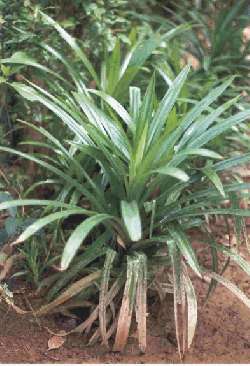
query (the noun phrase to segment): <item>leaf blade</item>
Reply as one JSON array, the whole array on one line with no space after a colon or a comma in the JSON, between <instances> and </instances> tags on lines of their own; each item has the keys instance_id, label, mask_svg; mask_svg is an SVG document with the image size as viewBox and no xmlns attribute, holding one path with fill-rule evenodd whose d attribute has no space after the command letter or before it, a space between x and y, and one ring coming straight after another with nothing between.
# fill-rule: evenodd
<instances>
[{"instance_id":1,"label":"leaf blade","mask_svg":"<svg viewBox=\"0 0 250 366\"><path fill-rule=\"evenodd\" d=\"M125 201L121 201L121 212L124 223L130 238L133 241L137 241L141 239L142 235L142 229L140 215L138 206L136 201L129 202Z\"/></svg>"},{"instance_id":2,"label":"leaf blade","mask_svg":"<svg viewBox=\"0 0 250 366\"><path fill-rule=\"evenodd\" d=\"M61 270L63 270L67 269L69 265L83 241L92 229L99 224L106 220L109 220L114 218L113 216L106 214L97 214L85 220L79 225L78 225L75 229L71 234L65 246L62 254L61 263Z\"/></svg>"}]
</instances>

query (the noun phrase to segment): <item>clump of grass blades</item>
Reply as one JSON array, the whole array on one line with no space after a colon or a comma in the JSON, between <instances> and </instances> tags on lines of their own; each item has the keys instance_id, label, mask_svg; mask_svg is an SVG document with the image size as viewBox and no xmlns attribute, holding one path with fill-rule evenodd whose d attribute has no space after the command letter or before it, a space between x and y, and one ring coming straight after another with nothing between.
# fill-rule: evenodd
<instances>
[{"instance_id":1,"label":"clump of grass blades","mask_svg":"<svg viewBox=\"0 0 250 366\"><path fill-rule=\"evenodd\" d=\"M227 91L227 97L232 97L239 94L242 90L249 91L248 79L249 61L248 57L250 44L249 40L244 40L244 30L249 24L249 16L247 15L248 3L246 0L239 0L232 4L221 1L216 4L209 2L203 9L199 8L191 7L187 1L183 1L182 4L177 5L177 11L172 13L173 18L177 23L192 22L194 25L191 31L186 33L187 39L186 49L195 57L198 64L197 70L192 77L192 83L194 88L194 92L200 90L201 96L211 84L215 83L230 75L237 75L231 89Z\"/></svg>"},{"instance_id":2,"label":"clump of grass blades","mask_svg":"<svg viewBox=\"0 0 250 366\"><path fill-rule=\"evenodd\" d=\"M149 283L154 288L154 276L160 267L165 267L172 276L176 330L179 352L181 356L191 346L197 322L197 303L195 290L190 277L191 272L213 285L217 281L228 288L250 308L250 301L236 286L216 272L216 259L219 251L237 263L241 269L250 274L250 265L238 253L208 237L203 248L210 248L213 258L211 270L206 269L198 260L196 251L188 234L188 229L199 226L205 228L204 216L221 215L231 215L235 218L237 237L241 237L245 230L243 217L250 215L250 211L237 208L237 199L248 196L245 192L250 186L233 181L224 185L220 178L220 173L250 160L250 153L227 159L206 147L212 140L232 127L244 122L250 117L250 111L246 110L225 118L224 113L229 106L230 101L212 109L211 104L218 99L233 80L227 80L213 90L187 112L183 113L182 104L178 97L185 83L189 70L187 65L167 89L163 98L159 101L155 89L155 74L151 78L144 96L138 87L129 87L129 104L127 109L117 99L100 90L93 90L85 86L66 94L64 100L31 83L11 83L12 87L30 102L40 102L59 117L61 125L69 130L72 138L60 141L42 127L35 127L47 140L46 147L50 149L51 155L31 155L6 147L0 147L1 151L8 152L33 161L48 171L51 176L50 183L55 185L57 196L50 200L26 199L13 200L0 204L1 211L18 206L45 206L44 215L25 230L14 243L19 244L27 240L42 228L49 227L58 232L62 230L60 223L72 215L79 215L83 220L68 235L61 255L60 266L61 271L44 280L50 288L48 295L49 302L36 312L37 316L45 314L68 304L73 296L79 304L99 299L89 317L74 331L88 331L96 326L89 341L101 339L108 347L110 337L116 332L113 350L120 351L125 348L134 312L137 320L139 345L143 352L146 348L147 291ZM231 207L224 208L224 202L232 201ZM47 184L44 180L35 184ZM187 316L186 322L180 318Z\"/></svg>"}]
</instances>

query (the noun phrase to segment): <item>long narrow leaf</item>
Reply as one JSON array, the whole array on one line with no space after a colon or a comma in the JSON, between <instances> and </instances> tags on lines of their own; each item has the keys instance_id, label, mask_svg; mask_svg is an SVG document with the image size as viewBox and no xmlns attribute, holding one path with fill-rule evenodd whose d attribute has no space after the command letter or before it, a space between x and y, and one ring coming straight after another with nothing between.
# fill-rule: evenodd
<instances>
[{"instance_id":1,"label":"long narrow leaf","mask_svg":"<svg viewBox=\"0 0 250 366\"><path fill-rule=\"evenodd\" d=\"M72 233L69 238L64 248L61 261L61 269L63 270L67 269L69 265L76 253L83 241L94 227L107 220L113 219L113 216L106 214L97 214L85 220L79 225L76 228Z\"/></svg>"},{"instance_id":2,"label":"long narrow leaf","mask_svg":"<svg viewBox=\"0 0 250 366\"><path fill-rule=\"evenodd\" d=\"M77 209L69 210L53 213L49 215L35 221L32 225L28 226L25 230L18 238L13 244L17 244L23 242L40 230L44 227L53 222L58 220L63 219L71 215L77 214L82 215L86 213L86 210L79 208Z\"/></svg>"},{"instance_id":3,"label":"long narrow leaf","mask_svg":"<svg viewBox=\"0 0 250 366\"><path fill-rule=\"evenodd\" d=\"M104 345L108 346L107 332L106 325L107 327L106 321L107 323L106 316L106 302L109 284L111 268L116 256L116 252L114 250L110 249L107 252L103 270L101 285L99 300L99 313L100 331L101 335Z\"/></svg>"},{"instance_id":4,"label":"long narrow leaf","mask_svg":"<svg viewBox=\"0 0 250 366\"><path fill-rule=\"evenodd\" d=\"M121 211L125 226L132 241L137 241L141 239L142 233L141 222L139 210L137 203L134 201L130 202L122 201L121 204Z\"/></svg>"},{"instance_id":5,"label":"long narrow leaf","mask_svg":"<svg viewBox=\"0 0 250 366\"><path fill-rule=\"evenodd\" d=\"M41 13L42 17L46 22L54 27L60 35L65 41L72 49L75 53L81 60L86 68L97 84L98 86L99 84L99 80L95 71L92 65L82 50L77 44L76 40L68 33L55 21L50 17L41 11L40 10L40 15Z\"/></svg>"}]
</instances>

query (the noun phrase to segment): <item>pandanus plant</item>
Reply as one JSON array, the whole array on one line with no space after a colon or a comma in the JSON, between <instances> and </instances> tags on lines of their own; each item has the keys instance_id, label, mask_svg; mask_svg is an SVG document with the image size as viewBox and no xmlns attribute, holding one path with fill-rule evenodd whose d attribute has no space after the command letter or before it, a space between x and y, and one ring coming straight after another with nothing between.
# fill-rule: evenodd
<instances>
[{"instance_id":1,"label":"pandanus plant","mask_svg":"<svg viewBox=\"0 0 250 366\"><path fill-rule=\"evenodd\" d=\"M134 312L137 320L139 347L144 352L146 348L147 292L149 287L166 294L164 280L154 280L159 268L165 268L171 277L170 284L174 299L174 314L178 349L181 356L192 344L197 321L197 300L192 280L194 275L210 283L210 291L217 281L227 287L250 308L250 300L239 288L219 273L217 265L218 253L222 253L236 262L243 271L250 275L250 265L238 252L217 242L206 230L208 219L213 215L230 215L234 218L237 237L240 242L245 230L243 218L250 215L250 210L238 208L237 201L248 196L249 184L236 181L224 184L220 177L221 172L249 161L250 154L241 155L226 159L208 147L210 142L222 133L247 120L250 116L249 110L224 118L225 112L236 100L231 100L217 107L212 106L231 83L231 78L218 86L183 114L182 99L178 99L189 71L187 65L168 87L163 98L159 101L155 88L155 75L153 74L144 95L138 87L129 87L129 105L125 107L114 97L99 89L90 89L85 86L58 96L28 81L10 84L18 93L32 103L41 103L58 117L59 128L69 129L68 139L59 140L44 128L29 124L44 136L49 154L29 154L5 147L0 149L32 161L47 170L51 179L38 182L34 186L47 183L55 185L55 197L49 200L24 198L1 203L0 209L4 210L19 206L37 206L44 207L43 215L31 225L16 239L15 244L20 244L42 229L62 230L60 223L72 215L79 215L81 221L70 233L66 232L66 242L60 254L60 271L44 279L49 287L48 302L35 312L39 316L66 305L73 296L80 301L90 300L95 305L88 318L74 330L79 332L94 330L90 341L101 339L106 346L115 332L114 350L121 351L126 345ZM190 227L200 230L203 236L202 249L210 249L212 257L211 268L207 268L198 260L196 248L189 234Z\"/></svg>"}]
</instances>

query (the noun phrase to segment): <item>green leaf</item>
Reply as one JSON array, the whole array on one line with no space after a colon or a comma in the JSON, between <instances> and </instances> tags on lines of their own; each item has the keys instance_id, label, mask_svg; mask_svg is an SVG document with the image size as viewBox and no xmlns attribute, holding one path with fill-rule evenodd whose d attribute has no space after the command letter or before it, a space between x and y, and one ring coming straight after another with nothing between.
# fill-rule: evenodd
<instances>
[{"instance_id":1,"label":"green leaf","mask_svg":"<svg viewBox=\"0 0 250 366\"><path fill-rule=\"evenodd\" d=\"M65 57L52 47L46 44L42 43L41 46L48 52L58 60L60 60L66 68L69 74L77 87L79 91L84 92L84 91L87 92L87 90L83 79L79 73L77 71L75 67L74 69L74 64L67 61L67 60Z\"/></svg>"},{"instance_id":2,"label":"green leaf","mask_svg":"<svg viewBox=\"0 0 250 366\"><path fill-rule=\"evenodd\" d=\"M167 175L171 176L180 180L186 182L189 180L189 176L182 170L178 168L173 167L166 165L168 166L157 168L159 169L156 169L152 172L156 172L160 174Z\"/></svg>"},{"instance_id":3,"label":"green leaf","mask_svg":"<svg viewBox=\"0 0 250 366\"><path fill-rule=\"evenodd\" d=\"M130 114L132 117L133 121L137 121L136 120L138 117L141 104L141 92L140 88L136 87L131 87L129 88L130 104Z\"/></svg>"},{"instance_id":4,"label":"green leaf","mask_svg":"<svg viewBox=\"0 0 250 366\"><path fill-rule=\"evenodd\" d=\"M215 241L211 241L213 242L210 242L210 246L220 252L221 252L227 256L236 263L237 263L242 270L249 276L250 276L250 265L247 260L246 260L239 254L238 254L234 248L230 249L227 247L221 244L217 244Z\"/></svg>"},{"instance_id":5,"label":"green leaf","mask_svg":"<svg viewBox=\"0 0 250 366\"><path fill-rule=\"evenodd\" d=\"M211 150L205 149L194 149L190 148L182 150L178 153L177 154L174 158L174 159L180 156L191 155L195 155L200 156L207 157L215 159L222 159L223 157L219 154Z\"/></svg>"},{"instance_id":6,"label":"green leaf","mask_svg":"<svg viewBox=\"0 0 250 366\"><path fill-rule=\"evenodd\" d=\"M184 83L187 77L188 73L190 69L190 66L186 66L175 79L160 103L158 108L150 124L150 127L148 141L148 148L152 141L158 138L166 121L168 116L174 105Z\"/></svg>"},{"instance_id":7,"label":"green leaf","mask_svg":"<svg viewBox=\"0 0 250 366\"><path fill-rule=\"evenodd\" d=\"M103 135L109 136L110 140L109 141L109 145L114 144L123 154L129 160L129 156L130 144L128 138L124 132L123 128L119 126L105 114L102 110L98 109L94 103L85 95L82 93L73 93L75 97L81 108L86 115L90 123L97 127Z\"/></svg>"},{"instance_id":8,"label":"green leaf","mask_svg":"<svg viewBox=\"0 0 250 366\"><path fill-rule=\"evenodd\" d=\"M249 117L250 119L250 110L246 110L238 113L228 118L224 121L213 127L212 127L207 131L201 135L194 141L190 144L190 147L198 148L206 144L213 139L232 127L235 126L240 123L246 121Z\"/></svg>"},{"instance_id":9,"label":"green leaf","mask_svg":"<svg viewBox=\"0 0 250 366\"><path fill-rule=\"evenodd\" d=\"M132 122L130 116L126 110L116 99L109 95L101 91L100 91L93 89L89 89L89 93L90 92L101 97L113 110L117 113L126 124L126 125L130 126Z\"/></svg>"},{"instance_id":10,"label":"green leaf","mask_svg":"<svg viewBox=\"0 0 250 366\"><path fill-rule=\"evenodd\" d=\"M185 132L179 144L180 148L181 147L189 141L191 147L193 142L195 145L196 138L197 138L207 130L221 114L234 105L238 101L239 97L238 95L237 97L224 103L213 111L207 116L202 119L199 119L191 125L189 129Z\"/></svg>"},{"instance_id":11,"label":"green leaf","mask_svg":"<svg viewBox=\"0 0 250 366\"><path fill-rule=\"evenodd\" d=\"M47 216L37 220L26 229L18 238L14 243L15 244L21 243L22 242L26 240L33 235L42 228L55 221L61 219L65 218L71 215L78 214L82 215L86 213L86 210L79 208L77 209L69 210L53 213Z\"/></svg>"},{"instance_id":12,"label":"green leaf","mask_svg":"<svg viewBox=\"0 0 250 366\"><path fill-rule=\"evenodd\" d=\"M108 247L106 244L110 238L110 234L106 231L101 235L99 235L97 239L90 245L86 247L86 249L83 254L77 256L75 261L67 271L60 273L60 277L49 291L47 297L49 301L64 287L79 274L92 262L98 258L104 256L107 251Z\"/></svg>"},{"instance_id":13,"label":"green leaf","mask_svg":"<svg viewBox=\"0 0 250 366\"><path fill-rule=\"evenodd\" d=\"M230 169L234 167L234 166L238 166L249 162L250 158L250 153L245 153L247 154L241 154L240 156L232 157L234 158L224 159L223 161L215 163L212 168L216 171L221 171Z\"/></svg>"},{"instance_id":14,"label":"green leaf","mask_svg":"<svg viewBox=\"0 0 250 366\"><path fill-rule=\"evenodd\" d=\"M168 32L162 36L157 33L154 34L149 38L140 42L132 48L132 49L125 59L124 63L122 65L120 73L121 78L117 84L113 95L119 100L123 99L124 100L127 93L128 88L132 81L146 61L152 54L155 49L160 46L162 41L166 41L170 39L183 31L187 28L185 24L185 27L182 25L172 29Z\"/></svg>"},{"instance_id":15,"label":"green leaf","mask_svg":"<svg viewBox=\"0 0 250 366\"><path fill-rule=\"evenodd\" d=\"M210 167L206 167L202 169L202 171L215 186L222 196L223 197L225 197L225 193L223 187L223 185L219 177L215 171L211 168Z\"/></svg>"},{"instance_id":16,"label":"green leaf","mask_svg":"<svg viewBox=\"0 0 250 366\"><path fill-rule=\"evenodd\" d=\"M152 53L159 45L161 41L161 38L159 34L155 33L149 39L145 40L138 44L134 52L133 53L129 63L129 67L139 67L143 65L144 63Z\"/></svg>"},{"instance_id":17,"label":"green leaf","mask_svg":"<svg viewBox=\"0 0 250 366\"><path fill-rule=\"evenodd\" d=\"M198 277L202 277L201 273L201 269L194 251L191 244L185 234L182 230L181 228L177 228L176 226L170 226L169 225L168 230L171 236L176 243L180 251L185 258L188 264L192 269L198 276Z\"/></svg>"},{"instance_id":18,"label":"green leaf","mask_svg":"<svg viewBox=\"0 0 250 366\"><path fill-rule=\"evenodd\" d=\"M115 46L110 57L108 61L108 75L107 79L108 83L107 88L107 93L111 95L113 94L114 89L115 89L120 77L120 73L121 53L121 49L119 39L117 39L116 42Z\"/></svg>"},{"instance_id":19,"label":"green leaf","mask_svg":"<svg viewBox=\"0 0 250 366\"><path fill-rule=\"evenodd\" d=\"M32 87L26 85L21 83L11 83L10 85L22 96L26 99L32 102L38 101L39 102L50 110L61 119L61 120L80 140L81 142L86 143L90 143L91 141L88 136L86 131L82 124L80 124L72 117L70 113L65 110L66 105L64 104L62 107L62 103L57 99L59 98L52 97L53 100L49 99L50 95L46 91L46 97L40 93L43 89L39 87L39 92Z\"/></svg>"},{"instance_id":20,"label":"green leaf","mask_svg":"<svg viewBox=\"0 0 250 366\"><path fill-rule=\"evenodd\" d=\"M152 117L153 110L155 95L155 74L153 74L148 86L146 92L142 101L138 118L136 121L136 130L135 149L136 147L137 142L141 137L142 131L145 130L146 126L148 126L150 121Z\"/></svg>"},{"instance_id":21,"label":"green leaf","mask_svg":"<svg viewBox=\"0 0 250 366\"><path fill-rule=\"evenodd\" d=\"M146 146L147 137L148 129L148 124L145 124L144 130L142 132L137 144L133 144L135 145L134 159L131 159L130 164L132 173L131 180L136 176L136 172L141 162L142 162Z\"/></svg>"},{"instance_id":22,"label":"green leaf","mask_svg":"<svg viewBox=\"0 0 250 366\"><path fill-rule=\"evenodd\" d=\"M60 35L65 41L72 49L75 53L81 60L88 71L95 81L98 86L99 84L99 80L95 71L92 65L85 54L82 50L77 44L76 40L68 33L55 21L50 17L41 11L39 11L42 17L46 22L54 27Z\"/></svg>"},{"instance_id":23,"label":"green leaf","mask_svg":"<svg viewBox=\"0 0 250 366\"><path fill-rule=\"evenodd\" d=\"M5 147L1 147L0 145L0 151L5 151L19 156L35 162L49 171L60 177L64 181L76 188L81 192L93 202L96 202L96 207L101 210L103 209L102 205L100 205L100 201L102 201L102 197L98 194L99 201L98 198L97 200L94 194L90 193L90 191L85 188L82 184L80 184L78 180L73 178L62 170L55 167L53 165L46 162L31 155L12 149Z\"/></svg>"},{"instance_id":24,"label":"green leaf","mask_svg":"<svg viewBox=\"0 0 250 366\"><path fill-rule=\"evenodd\" d=\"M250 210L246 209L223 209L213 208L196 209L196 207L191 207L194 205L190 205L190 207L184 208L180 210L179 209L177 214L176 211L174 214L161 220L161 224L162 223L166 221L175 220L176 218L197 216L206 215L231 215L245 217L249 217L250 215ZM204 205L204 201L201 205L202 207L203 208L205 204Z\"/></svg>"},{"instance_id":25,"label":"green leaf","mask_svg":"<svg viewBox=\"0 0 250 366\"><path fill-rule=\"evenodd\" d=\"M81 224L76 227L70 236L64 248L61 261L61 269L63 270L67 269L70 263L71 262L80 246L89 233L94 227L107 220L113 219L114 217L110 215L106 214L97 214L83 221Z\"/></svg>"},{"instance_id":26,"label":"green leaf","mask_svg":"<svg viewBox=\"0 0 250 366\"><path fill-rule=\"evenodd\" d=\"M174 73L171 68L171 66L166 62L168 61L163 61L165 62L161 62L161 64L157 65L156 68L157 70L163 78L167 85L170 86L172 85L173 80L175 77Z\"/></svg>"},{"instance_id":27,"label":"green leaf","mask_svg":"<svg viewBox=\"0 0 250 366\"><path fill-rule=\"evenodd\" d=\"M212 272L208 273L206 273L205 278L209 279L213 279L215 280L227 288L236 296L237 296L240 301L242 301L250 310L250 299L233 283L224 277L223 277L216 273Z\"/></svg>"},{"instance_id":28,"label":"green leaf","mask_svg":"<svg viewBox=\"0 0 250 366\"><path fill-rule=\"evenodd\" d=\"M8 203L8 201L12 202L13 200L13 199L9 192L0 192L0 211L2 206L2 205L6 204L6 200ZM17 211L15 206L11 206L10 204L10 206L6 208L9 212L10 216L14 218L15 216L16 218Z\"/></svg>"},{"instance_id":29,"label":"green leaf","mask_svg":"<svg viewBox=\"0 0 250 366\"><path fill-rule=\"evenodd\" d=\"M170 113L168 117L167 124L165 130L165 134L168 135L178 126L179 121L176 110L176 106L175 108L174 106Z\"/></svg>"},{"instance_id":30,"label":"green leaf","mask_svg":"<svg viewBox=\"0 0 250 366\"><path fill-rule=\"evenodd\" d=\"M14 207L31 206L47 206L51 208L62 208L75 209L79 209L77 206L64 203L65 202L59 202L55 200L47 200L31 199L27 199L21 200L23 199L19 199L17 200L13 200L7 201L0 203L0 211L3 210L9 209ZM86 215L90 215L95 214L95 212L82 209Z\"/></svg>"},{"instance_id":31,"label":"green leaf","mask_svg":"<svg viewBox=\"0 0 250 366\"><path fill-rule=\"evenodd\" d=\"M142 231L140 215L138 206L136 201L128 202L125 201L121 201L121 212L124 223L130 238L133 241L137 241L141 239L142 235Z\"/></svg>"},{"instance_id":32,"label":"green leaf","mask_svg":"<svg viewBox=\"0 0 250 366\"><path fill-rule=\"evenodd\" d=\"M15 52L10 58L2 59L1 58L1 63L4 64L18 64L22 65L31 66L39 69L54 76L55 77L63 81L65 80L58 74L46 67L40 64L35 60L27 55L26 53L22 51L17 51L19 52Z\"/></svg>"},{"instance_id":33,"label":"green leaf","mask_svg":"<svg viewBox=\"0 0 250 366\"><path fill-rule=\"evenodd\" d=\"M181 122L177 128L166 138L162 142L158 149L158 158L160 158L163 154L167 154L171 152L174 146L179 139L183 134L191 125L208 107L210 105L217 99L232 82L232 78L228 79L218 87L214 89L204 98L193 107L183 118ZM196 145L196 143L191 147L199 148L203 144Z\"/></svg>"}]
</instances>

